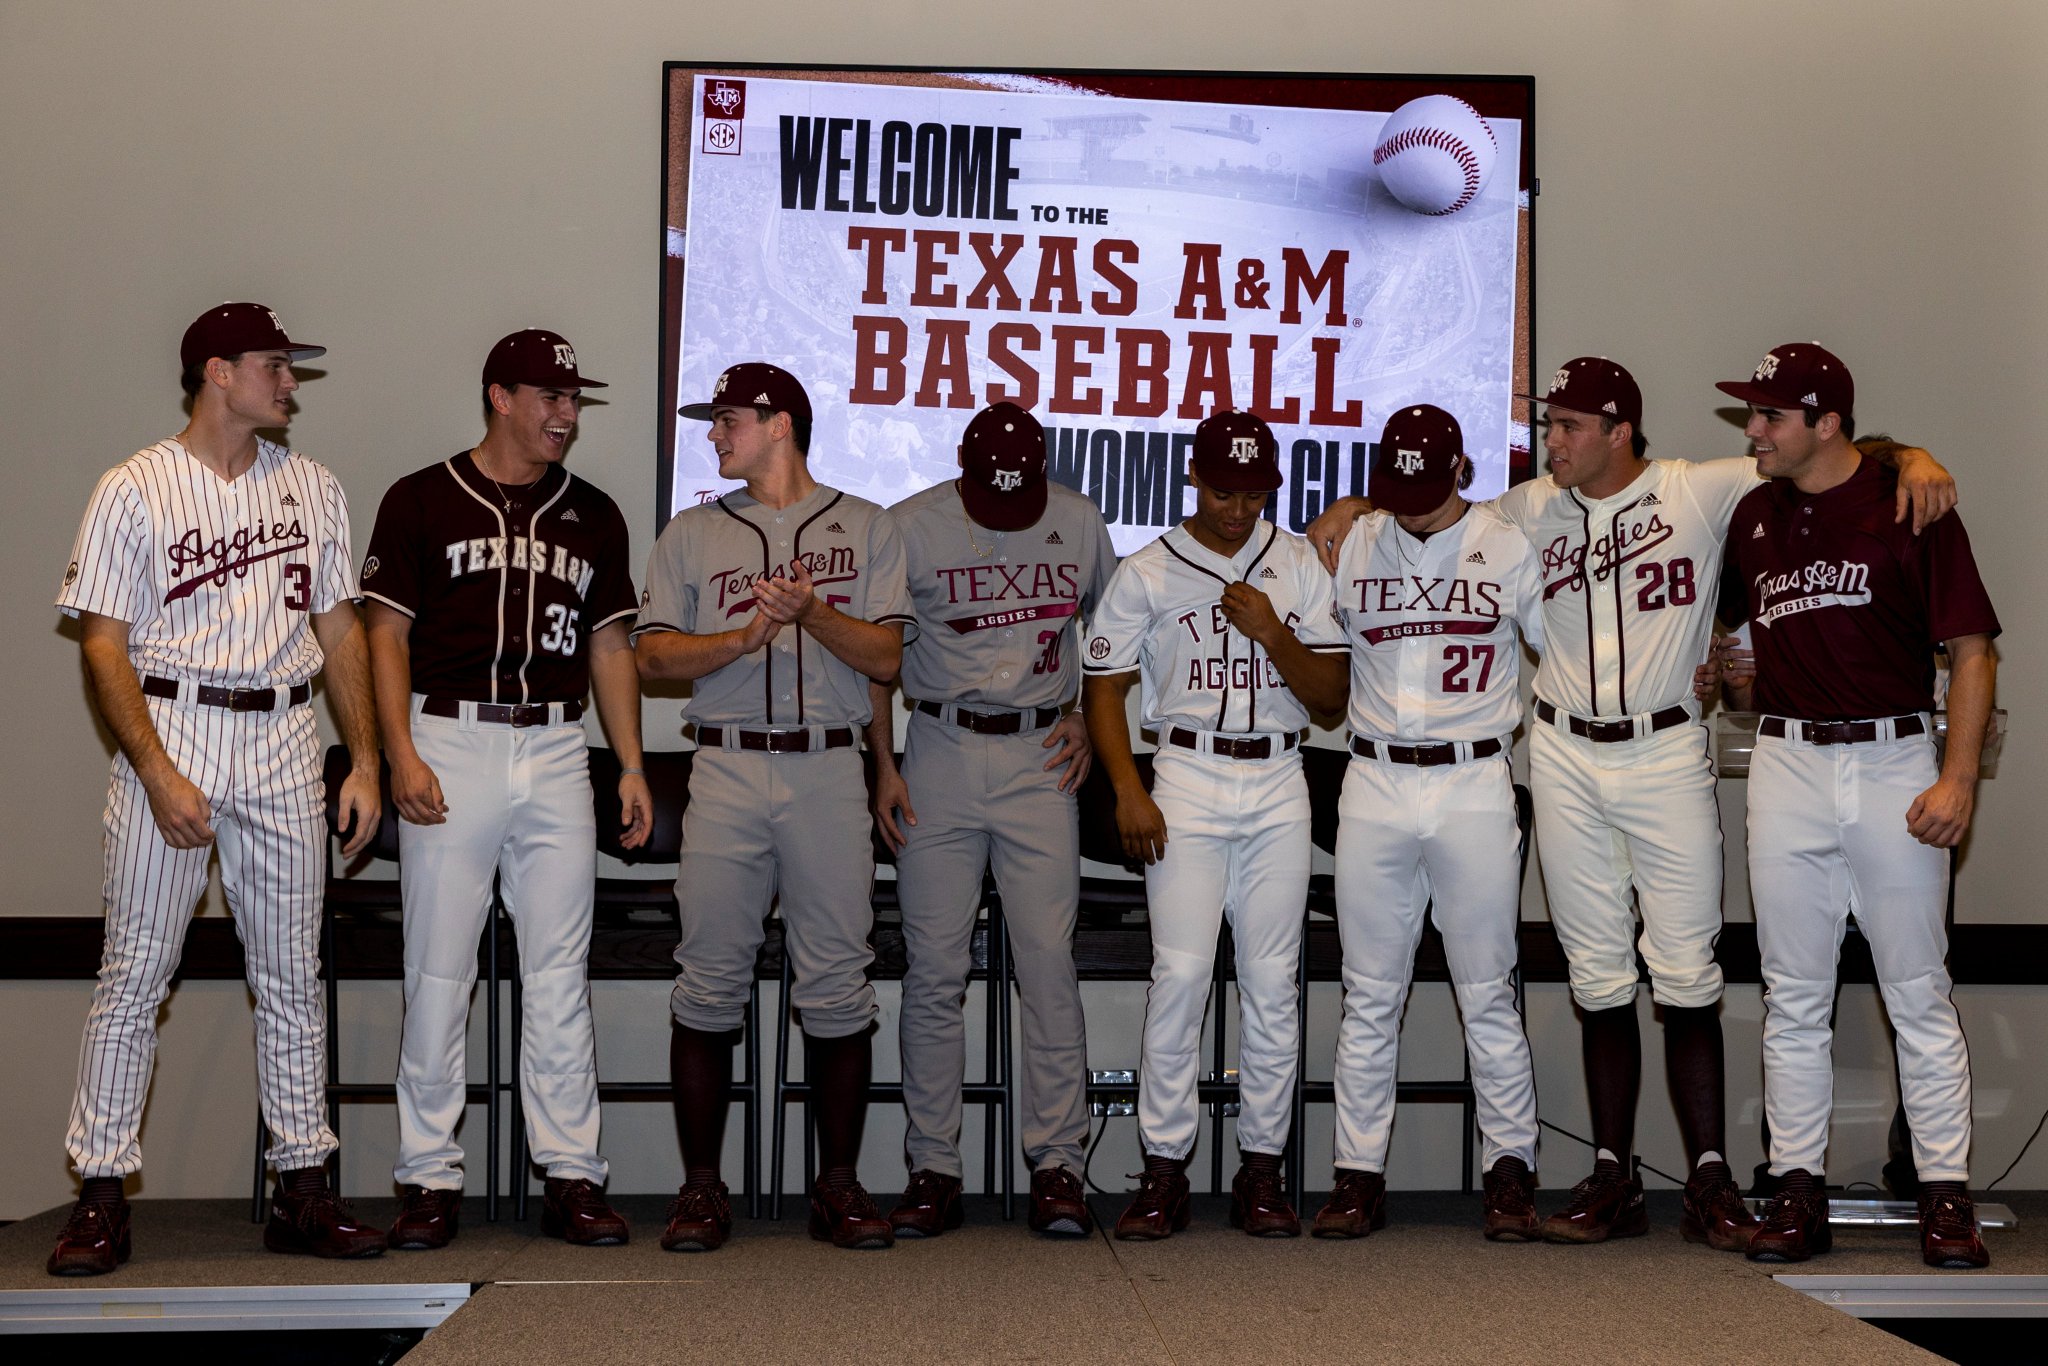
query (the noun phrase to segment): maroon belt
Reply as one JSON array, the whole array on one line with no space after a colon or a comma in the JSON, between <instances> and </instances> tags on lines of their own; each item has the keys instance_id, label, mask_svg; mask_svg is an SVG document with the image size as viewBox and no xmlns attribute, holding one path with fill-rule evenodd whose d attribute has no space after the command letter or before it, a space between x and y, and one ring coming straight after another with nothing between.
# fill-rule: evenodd
<instances>
[{"instance_id":1,"label":"maroon belt","mask_svg":"<svg viewBox=\"0 0 2048 1366\"><path fill-rule=\"evenodd\" d=\"M521 728L551 724L554 719L551 708L556 704L541 703L507 704L478 702L473 704L478 723L498 724ZM445 718L460 718L465 700L450 697L429 695L424 699L421 709L424 714ZM583 714L584 703L580 700L560 702L560 717L563 723L578 721Z\"/></svg>"},{"instance_id":2,"label":"maroon belt","mask_svg":"<svg viewBox=\"0 0 2048 1366\"><path fill-rule=\"evenodd\" d=\"M224 708L237 712L268 712L276 709L278 688L230 688L198 683L193 690L194 700L201 705ZM180 686L176 680L155 676L146 676L141 681L141 690L145 695L173 701L179 696ZM311 688L309 683L301 683L290 687L288 705L294 707L310 702Z\"/></svg>"},{"instance_id":3,"label":"maroon belt","mask_svg":"<svg viewBox=\"0 0 2048 1366\"><path fill-rule=\"evenodd\" d=\"M1651 714L1646 720L1646 729L1639 729L1635 719L1605 721L1585 719L1563 711L1539 697L1533 705L1538 718L1547 724L1557 725L1561 718L1565 728L1574 735L1600 743L1624 742L1661 731L1686 722L1691 718L1684 706L1674 706Z\"/></svg>"},{"instance_id":4,"label":"maroon belt","mask_svg":"<svg viewBox=\"0 0 2048 1366\"><path fill-rule=\"evenodd\" d=\"M1441 766L1458 762L1456 745L1448 742L1408 746L1395 745L1354 737L1350 746L1354 754L1368 758L1383 756L1391 763L1420 766ZM1473 760L1488 758L1501 753L1504 747L1498 738L1490 738L1470 743L1470 756Z\"/></svg>"},{"instance_id":5,"label":"maroon belt","mask_svg":"<svg viewBox=\"0 0 2048 1366\"><path fill-rule=\"evenodd\" d=\"M956 704L951 723L983 735L1015 735L1027 729L1044 729L1057 723L1061 714L1058 708L1039 708L1022 711L978 712L968 710ZM917 711L944 720L944 709L940 703L920 700L916 705Z\"/></svg>"},{"instance_id":6,"label":"maroon belt","mask_svg":"<svg viewBox=\"0 0 2048 1366\"><path fill-rule=\"evenodd\" d=\"M806 730L778 731L734 728L738 749L774 753L804 753L813 750L811 731ZM814 747L827 750L852 746L854 742L854 731L847 727L837 727L824 730L821 743ZM726 727L699 725L695 733L700 748L724 748Z\"/></svg>"},{"instance_id":7,"label":"maroon belt","mask_svg":"<svg viewBox=\"0 0 2048 1366\"><path fill-rule=\"evenodd\" d=\"M1262 736L1239 739L1211 736L1206 751L1216 756L1242 760L1264 760L1275 754L1272 736ZM1202 751L1204 747L1200 733L1173 726L1167 736L1169 743L1180 748ZM1284 736L1278 752L1284 753L1293 750L1299 743L1298 737L1291 733Z\"/></svg>"},{"instance_id":8,"label":"maroon belt","mask_svg":"<svg viewBox=\"0 0 2048 1366\"><path fill-rule=\"evenodd\" d=\"M1882 738L1881 727L1887 723L1883 720L1860 720L1856 721L1796 721L1802 732L1797 738L1809 744L1824 745L1872 742ZM1921 735L1927 728L1923 721L1917 714L1888 718L1894 739ZM1788 724L1785 718L1767 715L1759 723L1759 734L1771 738L1788 738Z\"/></svg>"}]
</instances>

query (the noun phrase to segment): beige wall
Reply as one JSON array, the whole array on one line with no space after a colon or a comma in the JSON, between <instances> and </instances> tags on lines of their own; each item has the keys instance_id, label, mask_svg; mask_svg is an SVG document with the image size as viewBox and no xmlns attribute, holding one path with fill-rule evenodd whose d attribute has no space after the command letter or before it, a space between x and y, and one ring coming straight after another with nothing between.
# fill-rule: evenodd
<instances>
[{"instance_id":1,"label":"beige wall","mask_svg":"<svg viewBox=\"0 0 2048 1366\"><path fill-rule=\"evenodd\" d=\"M476 438L475 372L491 339L519 325L555 326L613 387L588 410L573 462L627 506L640 561L652 527L660 61L682 59L1533 73L1538 103L1537 367L1589 350L1624 358L1643 382L1658 454L1739 452L1709 381L1739 374L1772 342L1820 336L1858 373L1863 422L1930 444L1957 472L1978 553L2007 625L2000 701L2020 718L2001 776L1985 786L1958 902L1968 920L2038 920L2036 845L2047 798L2048 666L2040 636L2038 545L2048 297L2048 98L2039 79L2048 12L2030 3L1511 3L1412 5L1040 0L1022 25L1013 6L584 3L77 3L0 0L0 443L13 492L0 515L0 619L14 660L1 719L0 914L91 914L106 751L81 692L75 644L49 608L86 495L101 469L178 426L175 340L194 313L220 299L258 297L332 352L303 392L293 443L335 467L353 498L359 545L387 482ZM153 1193L228 1192L240 1180L243 1112L214 1093L248 1094L246 1074L195 1086L247 1017L237 991L188 988L173 1001L149 1136ZM67 1189L57 1142L85 993L81 984L9 985L0 1002L9 1049L1 1218L28 1212ZM1967 993L1980 1079L1980 1179L1996 1174L2048 1099L2031 1064L2048 1018L2033 992ZM1531 1007L1547 1108L1564 1123L1582 1104L1568 1010ZM610 1121L620 1170L657 1187L673 1177L665 1129L645 1107ZM1135 1056L1131 992L1091 996L1097 1066ZM637 1056L661 1028L658 990L609 1003L607 1045ZM1755 1105L1753 1026L1731 1005L1732 1117ZM1646 1105L1644 1151L1672 1161L1671 1123L1659 1098ZM1845 1053L1868 1061L1877 1023L1845 1009ZM674 741L674 705L648 708L652 743ZM1858 1139L1844 1175L1871 1175L1876 1148ZM1582 1156L1553 1144L1556 1177L1569 1179ZM368 1111L359 1129L384 1133L389 1112ZM878 1157L894 1143L885 1121L869 1146Z\"/></svg>"}]
</instances>

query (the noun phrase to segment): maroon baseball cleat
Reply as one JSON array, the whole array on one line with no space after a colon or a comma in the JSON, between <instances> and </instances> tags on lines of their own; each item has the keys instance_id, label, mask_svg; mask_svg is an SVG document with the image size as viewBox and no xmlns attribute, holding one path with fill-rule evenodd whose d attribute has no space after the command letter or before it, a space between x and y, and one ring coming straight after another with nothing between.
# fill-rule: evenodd
<instances>
[{"instance_id":1,"label":"maroon baseball cleat","mask_svg":"<svg viewBox=\"0 0 2048 1366\"><path fill-rule=\"evenodd\" d=\"M1805 1169L1795 1169L1782 1177L1779 1189L1759 1221L1745 1251L1750 1261L1799 1262L1831 1250L1832 1240L1827 1199L1821 1183Z\"/></svg>"},{"instance_id":2,"label":"maroon baseball cleat","mask_svg":"<svg viewBox=\"0 0 2048 1366\"><path fill-rule=\"evenodd\" d=\"M682 1186L668 1209L666 1225L659 1244L665 1251L712 1251L723 1245L730 1236L733 1220L727 1187L723 1182L713 1181Z\"/></svg>"},{"instance_id":3,"label":"maroon baseball cleat","mask_svg":"<svg viewBox=\"0 0 2048 1366\"><path fill-rule=\"evenodd\" d=\"M1962 1182L1923 1182L1919 1196L1919 1213L1923 1261L1930 1266L1947 1269L1981 1268L1989 1265L1989 1254L1982 1240L1972 1201Z\"/></svg>"},{"instance_id":4,"label":"maroon baseball cleat","mask_svg":"<svg viewBox=\"0 0 2048 1366\"><path fill-rule=\"evenodd\" d=\"M1386 1225L1385 1201L1386 1189L1383 1173L1338 1168L1331 1196L1312 1221L1312 1232L1315 1237L1351 1239L1364 1237Z\"/></svg>"},{"instance_id":5,"label":"maroon baseball cleat","mask_svg":"<svg viewBox=\"0 0 2048 1366\"><path fill-rule=\"evenodd\" d=\"M1619 1161L1604 1159L1596 1161L1594 1172L1573 1188L1568 1207L1545 1220L1540 1230L1545 1240L1556 1243L1597 1243L1613 1238L1645 1235L1648 1230L1647 1210L1640 1180L1627 1174Z\"/></svg>"},{"instance_id":6,"label":"maroon baseball cleat","mask_svg":"<svg viewBox=\"0 0 2048 1366\"><path fill-rule=\"evenodd\" d=\"M884 1219L868 1192L857 1180L840 1185L829 1185L822 1181L813 1182L810 1199L810 1234L812 1238L831 1242L837 1247L851 1249L881 1249L893 1246L894 1236L889 1221Z\"/></svg>"},{"instance_id":7,"label":"maroon baseball cleat","mask_svg":"<svg viewBox=\"0 0 2048 1366\"><path fill-rule=\"evenodd\" d=\"M1485 1175L1483 1182L1484 1217L1483 1234L1490 1241L1532 1242L1541 1239L1540 1225L1533 1202L1534 1179L1521 1158L1503 1155Z\"/></svg>"},{"instance_id":8,"label":"maroon baseball cleat","mask_svg":"<svg viewBox=\"0 0 2048 1366\"><path fill-rule=\"evenodd\" d=\"M81 1198L75 1205L46 1264L47 1273L57 1276L84 1276L106 1274L128 1260L131 1254L130 1207L125 1198L109 1201Z\"/></svg>"},{"instance_id":9,"label":"maroon baseball cleat","mask_svg":"<svg viewBox=\"0 0 2048 1366\"><path fill-rule=\"evenodd\" d=\"M445 1247L458 1233L461 1201L461 1190L430 1190L417 1185L407 1185L402 1188L402 1206L387 1235L388 1247L402 1250L429 1250Z\"/></svg>"},{"instance_id":10,"label":"maroon baseball cleat","mask_svg":"<svg viewBox=\"0 0 2048 1366\"><path fill-rule=\"evenodd\" d=\"M1301 1224L1282 1187L1277 1156L1264 1161L1245 1160L1233 1179L1228 1223L1254 1237L1298 1237L1301 1232Z\"/></svg>"},{"instance_id":11,"label":"maroon baseball cleat","mask_svg":"<svg viewBox=\"0 0 2048 1366\"><path fill-rule=\"evenodd\" d=\"M360 1221L346 1202L328 1188L324 1166L279 1172L263 1243L269 1251L334 1259L352 1259L379 1255L387 1247L386 1233Z\"/></svg>"},{"instance_id":12,"label":"maroon baseball cleat","mask_svg":"<svg viewBox=\"0 0 2048 1366\"><path fill-rule=\"evenodd\" d=\"M1680 1232L1685 1241L1706 1244L1721 1251L1747 1251L1757 1226L1733 1179L1731 1170L1725 1162L1714 1162L1696 1167L1684 1186Z\"/></svg>"},{"instance_id":13,"label":"maroon baseball cleat","mask_svg":"<svg viewBox=\"0 0 2048 1366\"><path fill-rule=\"evenodd\" d=\"M1170 1159L1148 1155L1138 1191L1116 1223L1114 1236L1121 1240L1160 1240L1187 1227L1190 1219L1190 1189L1185 1173L1186 1159Z\"/></svg>"},{"instance_id":14,"label":"maroon baseball cleat","mask_svg":"<svg viewBox=\"0 0 2048 1366\"><path fill-rule=\"evenodd\" d=\"M947 1230L960 1228L964 1218L961 1195L962 1183L960 1178L926 1170L919 1170L910 1174L909 1182L900 1202L889 1214L888 1220L895 1237L917 1238L936 1237Z\"/></svg>"},{"instance_id":15,"label":"maroon baseball cleat","mask_svg":"<svg viewBox=\"0 0 2048 1366\"><path fill-rule=\"evenodd\" d=\"M600 1186L587 1179L551 1178L545 1180L541 1227L543 1235L558 1238L577 1246L608 1246L626 1244L629 1240L629 1229L625 1219L608 1204Z\"/></svg>"},{"instance_id":16,"label":"maroon baseball cleat","mask_svg":"<svg viewBox=\"0 0 2048 1366\"><path fill-rule=\"evenodd\" d=\"M1083 1237L1093 1231L1094 1223L1079 1177L1065 1166L1052 1166L1035 1170L1031 1180L1029 1226L1034 1232Z\"/></svg>"}]
</instances>

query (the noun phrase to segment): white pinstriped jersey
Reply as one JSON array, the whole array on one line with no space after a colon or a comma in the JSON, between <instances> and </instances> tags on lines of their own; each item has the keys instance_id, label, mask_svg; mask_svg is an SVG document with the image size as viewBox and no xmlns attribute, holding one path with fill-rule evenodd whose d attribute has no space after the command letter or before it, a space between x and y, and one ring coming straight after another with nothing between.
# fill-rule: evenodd
<instances>
[{"instance_id":1,"label":"white pinstriped jersey","mask_svg":"<svg viewBox=\"0 0 2048 1366\"><path fill-rule=\"evenodd\" d=\"M1170 725L1236 733L1296 732L1309 724L1309 716L1263 648L1231 628L1219 604L1227 585L1243 581L1267 594L1282 622L1310 649L1331 654L1349 648L1334 612L1332 583L1306 539L1261 522L1234 558L1226 559L1203 547L1182 524L1122 560L1091 622L1085 672L1098 676L1141 671L1141 713L1146 729Z\"/></svg>"},{"instance_id":2,"label":"white pinstriped jersey","mask_svg":"<svg viewBox=\"0 0 2048 1366\"><path fill-rule=\"evenodd\" d=\"M1401 529L1392 515L1375 511L1356 520L1342 548L1335 582L1337 614L1350 640L1352 667L1348 722L1353 733L1369 738L1407 742L1472 741L1509 736L1520 719L1518 628L1534 649L1544 648L1537 555L1527 539L1489 504L1475 505L1455 524L1421 540Z\"/></svg>"},{"instance_id":3,"label":"white pinstriped jersey","mask_svg":"<svg viewBox=\"0 0 2048 1366\"><path fill-rule=\"evenodd\" d=\"M797 558L808 567L817 597L851 617L916 630L905 581L903 544L889 513L869 501L821 485L808 496L782 509L768 508L741 490L677 513L663 530L650 557L642 608L632 635L666 630L705 634L743 628L755 613L755 582L764 577L788 577ZM872 716L867 679L793 625L785 625L766 646L696 680L683 714L698 724L784 727L864 725Z\"/></svg>"},{"instance_id":4,"label":"white pinstriped jersey","mask_svg":"<svg viewBox=\"0 0 2048 1366\"><path fill-rule=\"evenodd\" d=\"M1656 460L1629 487L1606 499L1591 500L1545 476L1508 490L1495 502L1501 513L1524 532L1537 550L1542 578L1545 645L1535 683L1536 694L1564 711L1594 718L1623 718L1690 703L1694 668L1707 657L1725 537L1735 505L1760 481L1753 458L1706 461Z\"/></svg>"},{"instance_id":5,"label":"white pinstriped jersey","mask_svg":"<svg viewBox=\"0 0 2048 1366\"><path fill-rule=\"evenodd\" d=\"M129 624L129 658L138 672L231 687L277 687L304 683L319 671L324 658L307 619L356 596L346 500L338 482L324 466L267 440L259 440L256 460L238 479L223 480L173 438L144 449L103 475L87 508L56 605L69 616L89 612Z\"/></svg>"},{"instance_id":6,"label":"white pinstriped jersey","mask_svg":"<svg viewBox=\"0 0 2048 1366\"><path fill-rule=\"evenodd\" d=\"M916 493L890 509L904 542L910 592L918 613L919 631L904 653L901 678L906 695L917 700L991 705L1017 709L1056 706L1074 698L1077 684L1078 614L1098 602L1118 562L1101 514L1087 498L1056 483L1049 486L1045 513L1029 528L1007 534L969 527L956 483L948 481Z\"/></svg>"}]
</instances>

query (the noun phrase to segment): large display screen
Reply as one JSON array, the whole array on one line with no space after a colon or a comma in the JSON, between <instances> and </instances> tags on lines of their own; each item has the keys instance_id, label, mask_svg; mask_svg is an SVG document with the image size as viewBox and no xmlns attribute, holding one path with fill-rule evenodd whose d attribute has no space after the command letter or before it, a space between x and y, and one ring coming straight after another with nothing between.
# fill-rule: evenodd
<instances>
[{"instance_id":1,"label":"large display screen","mask_svg":"<svg viewBox=\"0 0 2048 1366\"><path fill-rule=\"evenodd\" d=\"M885 505L956 473L958 437L976 410L1002 399L1030 408L1046 427L1051 476L1095 500L1125 554L1186 514L1185 470L1194 427L1212 411L1249 408L1275 427L1287 480L1268 513L1297 531L1337 494L1362 491L1383 422L1399 405L1432 402L1458 417L1477 470L1472 497L1489 497L1530 472L1528 408L1512 399L1530 380L1533 83L1529 78L791 68L674 63L666 66L660 517L726 491L702 424L676 418L678 403L709 401L720 370L740 360L770 360L799 377L814 404L810 467L821 481Z\"/></svg>"}]
</instances>

